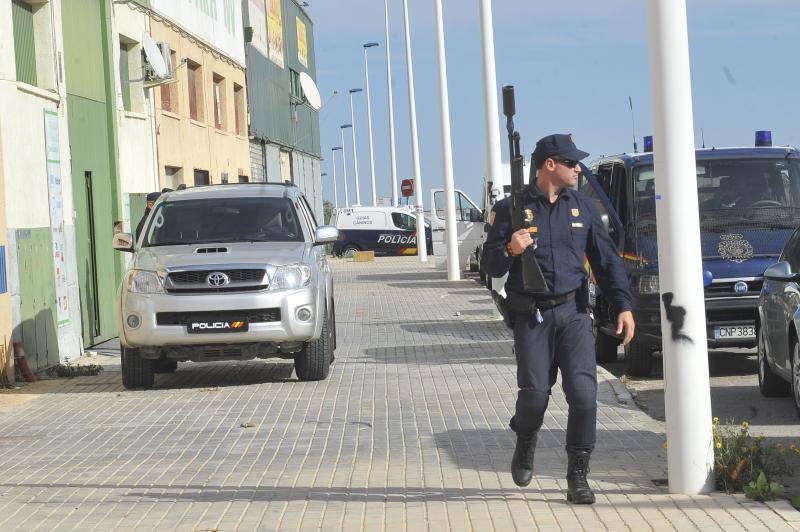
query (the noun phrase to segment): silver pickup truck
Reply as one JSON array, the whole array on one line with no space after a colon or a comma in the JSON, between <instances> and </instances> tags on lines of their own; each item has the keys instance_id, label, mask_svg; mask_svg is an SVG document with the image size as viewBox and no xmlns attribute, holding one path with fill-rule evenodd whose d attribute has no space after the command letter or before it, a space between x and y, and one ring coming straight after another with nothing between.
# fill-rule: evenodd
<instances>
[{"instance_id":1,"label":"silver pickup truck","mask_svg":"<svg viewBox=\"0 0 800 532\"><path fill-rule=\"evenodd\" d=\"M155 373L176 371L178 361L200 362L280 357L293 359L299 380L321 380L327 377L336 345L333 279L323 245L339 238L336 227L317 225L313 212L299 188L281 184L244 184L197 187L164 194L152 208L138 242L122 232L114 236L114 249L134 253L118 294L117 318L122 354L123 385L127 388L148 388L153 385Z\"/></svg>"}]
</instances>

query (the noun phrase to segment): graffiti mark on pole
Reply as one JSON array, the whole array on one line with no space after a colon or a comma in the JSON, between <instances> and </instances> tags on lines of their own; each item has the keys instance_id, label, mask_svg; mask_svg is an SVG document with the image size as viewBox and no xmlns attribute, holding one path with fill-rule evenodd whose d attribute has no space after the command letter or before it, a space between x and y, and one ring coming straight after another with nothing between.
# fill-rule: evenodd
<instances>
[{"instance_id":1,"label":"graffiti mark on pole","mask_svg":"<svg viewBox=\"0 0 800 532\"><path fill-rule=\"evenodd\" d=\"M674 294L670 292L662 294L662 300L664 304L665 312L667 319L670 323L671 327L671 336L674 341L686 341L693 344L693 340L687 335L681 332L684 326L687 311L684 307L672 305Z\"/></svg>"}]
</instances>

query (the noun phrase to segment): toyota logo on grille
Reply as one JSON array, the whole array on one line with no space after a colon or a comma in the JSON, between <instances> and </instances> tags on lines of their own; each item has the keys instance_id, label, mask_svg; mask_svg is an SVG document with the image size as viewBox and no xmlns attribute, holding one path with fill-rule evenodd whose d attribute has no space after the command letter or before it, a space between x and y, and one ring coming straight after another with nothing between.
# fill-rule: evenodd
<instances>
[{"instance_id":1,"label":"toyota logo on grille","mask_svg":"<svg viewBox=\"0 0 800 532\"><path fill-rule=\"evenodd\" d=\"M229 277L225 273L221 272L211 272L206 278L207 284L214 287L218 287L226 285L229 283Z\"/></svg>"}]
</instances>

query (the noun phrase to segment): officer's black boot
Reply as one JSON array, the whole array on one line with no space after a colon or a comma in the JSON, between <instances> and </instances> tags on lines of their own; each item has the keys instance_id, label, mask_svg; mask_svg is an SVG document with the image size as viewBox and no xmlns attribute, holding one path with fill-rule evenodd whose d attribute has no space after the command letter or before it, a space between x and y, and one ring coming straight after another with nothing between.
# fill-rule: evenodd
<instances>
[{"instance_id":1,"label":"officer's black boot","mask_svg":"<svg viewBox=\"0 0 800 532\"><path fill-rule=\"evenodd\" d=\"M595 496L589 486L587 479L587 475L589 471L589 466L590 452L586 452L568 451L568 461L567 480L568 484L567 501L577 504L595 504Z\"/></svg>"},{"instance_id":2,"label":"officer's black boot","mask_svg":"<svg viewBox=\"0 0 800 532\"><path fill-rule=\"evenodd\" d=\"M528 485L531 481L533 473L533 468L534 456L538 433L535 433L530 437L517 436L517 441L511 467L513 480L519 486L523 487Z\"/></svg>"}]
</instances>

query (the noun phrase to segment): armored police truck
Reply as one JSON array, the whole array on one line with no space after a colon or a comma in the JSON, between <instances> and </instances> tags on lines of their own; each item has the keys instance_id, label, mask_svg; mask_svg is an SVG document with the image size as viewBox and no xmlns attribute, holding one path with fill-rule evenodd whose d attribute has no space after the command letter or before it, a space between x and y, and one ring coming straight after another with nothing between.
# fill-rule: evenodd
<instances>
[{"instance_id":1,"label":"armored police truck","mask_svg":"<svg viewBox=\"0 0 800 532\"><path fill-rule=\"evenodd\" d=\"M708 343L709 347L755 347L758 327L756 307L765 268L774 263L793 231L800 223L800 151L791 147L772 147L769 132L758 132L755 147L700 149L696 151L696 170ZM631 282L637 331L634 340L625 350L628 375L649 376L653 365L653 353L661 349L658 259L655 206L657 201L651 137L645 140L645 153L630 153L600 158L591 164L591 171L585 170L578 185L581 191L591 195L608 224L608 230L618 246ZM602 295L598 293L594 310L598 361L616 360L619 339L615 335L615 322Z\"/></svg>"}]
</instances>

